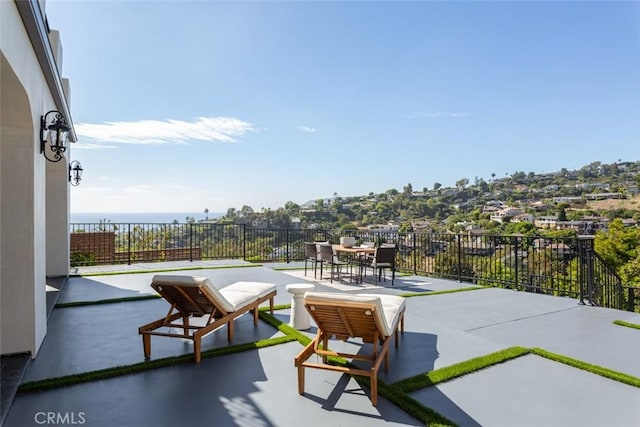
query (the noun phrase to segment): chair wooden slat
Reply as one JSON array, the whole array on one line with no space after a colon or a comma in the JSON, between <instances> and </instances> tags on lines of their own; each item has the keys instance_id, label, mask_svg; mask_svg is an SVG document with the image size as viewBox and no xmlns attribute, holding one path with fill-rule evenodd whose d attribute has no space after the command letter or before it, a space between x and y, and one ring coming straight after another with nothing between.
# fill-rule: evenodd
<instances>
[{"instance_id":1,"label":"chair wooden slat","mask_svg":"<svg viewBox=\"0 0 640 427\"><path fill-rule=\"evenodd\" d=\"M385 370L388 370L388 351L391 340L395 337L397 346L397 333L399 326L404 333L404 302L399 307L391 333L386 335L381 331L385 330L381 324L380 318L384 318L384 313L380 311L381 304L350 300L346 294L344 300L336 299L326 300L310 297L305 297L305 306L318 328L317 336L295 357L295 365L298 370L298 392L304 395L305 381L305 368L313 368L341 372L349 374L366 376L371 379L371 402L374 407L377 403L377 376L381 363L385 361ZM331 336L339 339L358 338L373 345L370 353L344 353L332 351L328 347L328 340ZM350 366L336 366L327 363L327 356L337 356L349 359L367 361L371 363L371 369L366 370ZM322 357L322 363L310 362L309 358L315 354ZM328 295L319 293L316 295Z\"/></svg>"}]
</instances>

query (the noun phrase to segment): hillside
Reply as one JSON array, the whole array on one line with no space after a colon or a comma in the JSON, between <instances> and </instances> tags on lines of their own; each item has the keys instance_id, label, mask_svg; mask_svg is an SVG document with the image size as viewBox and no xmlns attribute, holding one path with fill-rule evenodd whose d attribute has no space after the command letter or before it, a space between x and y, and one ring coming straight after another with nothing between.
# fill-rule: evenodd
<instances>
[{"instance_id":1,"label":"hillside","mask_svg":"<svg viewBox=\"0 0 640 427\"><path fill-rule=\"evenodd\" d=\"M640 195L636 195L627 199L615 199L607 200L591 201L587 203L587 208L594 210L602 210L606 211L622 209L631 210L640 210Z\"/></svg>"}]
</instances>

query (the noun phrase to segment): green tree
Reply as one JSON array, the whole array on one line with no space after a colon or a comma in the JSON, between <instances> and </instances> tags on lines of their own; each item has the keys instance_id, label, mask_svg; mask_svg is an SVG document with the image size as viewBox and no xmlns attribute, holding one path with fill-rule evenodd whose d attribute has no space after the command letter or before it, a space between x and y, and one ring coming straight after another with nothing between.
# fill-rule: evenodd
<instances>
[{"instance_id":1,"label":"green tree","mask_svg":"<svg viewBox=\"0 0 640 427\"><path fill-rule=\"evenodd\" d=\"M607 232L597 231L595 239L595 249L598 254L603 257L606 263L615 268L617 272L621 271L625 264L630 263L636 259L640 253L640 230L636 227L625 227L621 219L617 218L610 222Z\"/></svg>"},{"instance_id":2,"label":"green tree","mask_svg":"<svg viewBox=\"0 0 640 427\"><path fill-rule=\"evenodd\" d=\"M349 223L342 225L340 229L342 230L340 231L356 231L358 230L357 226L351 223Z\"/></svg>"},{"instance_id":3,"label":"green tree","mask_svg":"<svg viewBox=\"0 0 640 427\"><path fill-rule=\"evenodd\" d=\"M564 204L560 204L558 207L558 221L567 221L567 217L566 210L565 211L566 205Z\"/></svg>"},{"instance_id":4,"label":"green tree","mask_svg":"<svg viewBox=\"0 0 640 427\"><path fill-rule=\"evenodd\" d=\"M456 184L456 188L460 189L464 189L467 184L469 183L469 179L467 178L463 178L461 179L456 181L455 186Z\"/></svg>"},{"instance_id":5,"label":"green tree","mask_svg":"<svg viewBox=\"0 0 640 427\"><path fill-rule=\"evenodd\" d=\"M620 275L625 285L640 287L640 252L636 257L625 264L620 268Z\"/></svg>"}]
</instances>

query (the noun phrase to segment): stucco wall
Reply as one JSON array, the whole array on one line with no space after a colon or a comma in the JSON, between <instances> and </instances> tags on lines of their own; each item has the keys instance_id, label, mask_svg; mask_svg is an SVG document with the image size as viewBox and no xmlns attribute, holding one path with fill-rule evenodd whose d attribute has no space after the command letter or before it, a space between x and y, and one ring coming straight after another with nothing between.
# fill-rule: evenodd
<instances>
[{"instance_id":1,"label":"stucco wall","mask_svg":"<svg viewBox=\"0 0 640 427\"><path fill-rule=\"evenodd\" d=\"M46 334L46 285L47 265L47 240L51 244L60 237L57 232L47 236L47 207L64 210L51 215L58 225L68 214L68 209L59 207L68 205L68 191L65 178L60 185L60 175L66 176L66 161L52 168L40 153L39 134L40 116L46 112L55 109L54 101L37 58L21 17L14 1L0 1L0 41L2 69L0 74L2 98L0 109L0 155L1 159L0 188L0 238L1 242L0 277L1 336L0 351L4 354L30 351L34 358ZM67 223L62 228L65 235L62 251L68 248ZM51 199L59 196L64 200L52 204ZM59 195L51 194L47 200L47 191L53 191ZM57 183L47 186L47 182L55 179ZM59 191L64 185L64 192Z\"/></svg>"}]
</instances>

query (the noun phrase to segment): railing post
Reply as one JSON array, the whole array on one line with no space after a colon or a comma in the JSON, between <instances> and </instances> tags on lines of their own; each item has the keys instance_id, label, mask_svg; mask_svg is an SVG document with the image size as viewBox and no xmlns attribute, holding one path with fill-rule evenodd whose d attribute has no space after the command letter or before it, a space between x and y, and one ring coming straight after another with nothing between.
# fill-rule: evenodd
<instances>
[{"instance_id":1,"label":"railing post","mask_svg":"<svg viewBox=\"0 0 640 427\"><path fill-rule=\"evenodd\" d=\"M585 246L582 239L578 238L577 241L578 253L579 261L578 274L578 278L580 289L580 293L579 304L584 305L585 285L586 258L585 250Z\"/></svg>"},{"instance_id":2,"label":"railing post","mask_svg":"<svg viewBox=\"0 0 640 427\"><path fill-rule=\"evenodd\" d=\"M417 262L416 237L416 233L412 231L412 237L413 257L413 265L414 275L417 275Z\"/></svg>"},{"instance_id":3,"label":"railing post","mask_svg":"<svg viewBox=\"0 0 640 427\"><path fill-rule=\"evenodd\" d=\"M578 241L581 248L580 252L581 262L582 265L586 274L580 280L581 292L580 302L584 305L584 298L583 294L585 282L586 279L587 293L587 298L590 305L594 305L593 297L595 292L594 279L594 269L593 248L594 236L579 236Z\"/></svg>"},{"instance_id":4,"label":"railing post","mask_svg":"<svg viewBox=\"0 0 640 427\"><path fill-rule=\"evenodd\" d=\"M458 281L462 283L462 271L461 273L462 267L462 254L461 239L461 235L457 233L456 237L457 241L457 255L458 253L457 261Z\"/></svg>"},{"instance_id":5,"label":"railing post","mask_svg":"<svg viewBox=\"0 0 640 427\"><path fill-rule=\"evenodd\" d=\"M242 233L243 251L243 260L247 261L246 260L246 224L243 223L242 226Z\"/></svg>"},{"instance_id":6,"label":"railing post","mask_svg":"<svg viewBox=\"0 0 640 427\"><path fill-rule=\"evenodd\" d=\"M290 263L290 240L289 242L290 236L290 230L288 227L286 230L286 263Z\"/></svg>"},{"instance_id":7,"label":"railing post","mask_svg":"<svg viewBox=\"0 0 640 427\"><path fill-rule=\"evenodd\" d=\"M193 223L190 223L189 226L189 248L190 258L190 262L193 262Z\"/></svg>"},{"instance_id":8,"label":"railing post","mask_svg":"<svg viewBox=\"0 0 640 427\"><path fill-rule=\"evenodd\" d=\"M519 290L519 254L519 236L516 235L515 238L514 250L515 272L515 281L514 285L516 290Z\"/></svg>"},{"instance_id":9,"label":"railing post","mask_svg":"<svg viewBox=\"0 0 640 427\"><path fill-rule=\"evenodd\" d=\"M131 223L128 223L127 240L127 251L128 261L128 265L131 265Z\"/></svg>"}]
</instances>

